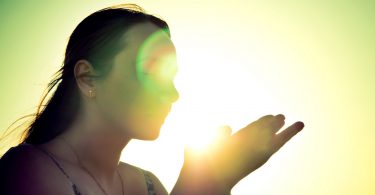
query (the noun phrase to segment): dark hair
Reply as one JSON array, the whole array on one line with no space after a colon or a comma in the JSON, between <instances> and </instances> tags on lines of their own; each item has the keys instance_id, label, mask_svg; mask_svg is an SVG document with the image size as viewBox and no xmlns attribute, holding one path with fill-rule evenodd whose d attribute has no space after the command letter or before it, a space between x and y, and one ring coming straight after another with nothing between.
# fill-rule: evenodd
<instances>
[{"instance_id":1,"label":"dark hair","mask_svg":"<svg viewBox=\"0 0 375 195\"><path fill-rule=\"evenodd\" d=\"M39 104L33 121L24 132L21 141L34 145L42 144L54 138L63 132L73 121L77 114L80 107L80 97L78 87L75 81L74 70L75 63L81 59L85 59L91 63L94 69L100 73L100 76L105 76L109 71L111 67L113 56L123 47L119 40L126 31L132 26L139 23L148 22L152 23L164 30L170 35L167 23L161 19L148 14L140 7L134 4L120 4L122 5L113 6L102 9L93 13L80 22L71 35L66 48L65 58L61 68L54 74L54 78L48 85L45 94ZM48 101L46 105L42 104L55 86L57 86L56 90ZM101 65L106 63L106 66Z\"/></svg>"}]
</instances>

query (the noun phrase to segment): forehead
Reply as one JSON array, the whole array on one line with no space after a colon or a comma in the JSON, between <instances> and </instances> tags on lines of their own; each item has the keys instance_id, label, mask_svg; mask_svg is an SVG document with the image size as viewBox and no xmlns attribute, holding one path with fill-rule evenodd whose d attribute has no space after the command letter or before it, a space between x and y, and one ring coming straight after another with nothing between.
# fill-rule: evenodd
<instances>
[{"instance_id":1,"label":"forehead","mask_svg":"<svg viewBox=\"0 0 375 195\"><path fill-rule=\"evenodd\" d=\"M168 34L164 30L157 26L151 23L143 23L137 24L131 27L123 36L122 40L125 46L125 50L127 50L127 53L137 54L135 57L142 51L142 55L152 55L156 52L162 50L169 50L169 52L175 52L175 47Z\"/></svg>"},{"instance_id":2,"label":"forehead","mask_svg":"<svg viewBox=\"0 0 375 195\"><path fill-rule=\"evenodd\" d=\"M168 34L159 27L151 23L146 22L134 25L121 37L120 41L123 46L119 53L115 56L114 61L114 68L119 70L115 72L126 72L130 74L135 71L126 71L121 69L131 69L136 68L137 61L141 61L145 59L155 58L159 58L166 55L171 56L175 56L176 51L175 47Z\"/></svg>"}]
</instances>

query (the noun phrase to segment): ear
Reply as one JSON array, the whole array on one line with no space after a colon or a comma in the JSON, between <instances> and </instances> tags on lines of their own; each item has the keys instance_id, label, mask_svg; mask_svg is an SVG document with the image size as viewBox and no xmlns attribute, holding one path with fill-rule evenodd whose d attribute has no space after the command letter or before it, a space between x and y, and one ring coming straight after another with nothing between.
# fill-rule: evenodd
<instances>
[{"instance_id":1,"label":"ear","mask_svg":"<svg viewBox=\"0 0 375 195\"><path fill-rule=\"evenodd\" d=\"M89 61L82 59L76 62L74 69L74 73L77 84L82 94L83 94L88 97L93 98L91 97L95 96L95 89L94 78L96 75L95 71L93 67ZM93 94L94 91L94 95Z\"/></svg>"}]
</instances>

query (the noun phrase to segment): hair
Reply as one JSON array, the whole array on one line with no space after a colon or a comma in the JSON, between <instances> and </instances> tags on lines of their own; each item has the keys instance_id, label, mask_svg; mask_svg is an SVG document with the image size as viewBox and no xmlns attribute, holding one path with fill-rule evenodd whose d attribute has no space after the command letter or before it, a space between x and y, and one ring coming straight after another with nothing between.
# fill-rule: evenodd
<instances>
[{"instance_id":1,"label":"hair","mask_svg":"<svg viewBox=\"0 0 375 195\"><path fill-rule=\"evenodd\" d=\"M23 133L20 142L35 145L41 144L51 140L60 134L71 125L79 110L80 106L80 96L74 73L74 66L78 60L84 59L90 62L94 69L98 72L100 78L105 77L111 68L113 56L123 47L119 40L129 28L136 24L149 22L166 31L170 37L169 27L165 21L155 16L148 14L140 7L134 4L123 4L105 8L95 12L88 16L82 21L78 25L74 30L71 35L66 48L64 61L60 69L54 75L53 79L48 84L46 91L39 104L33 120ZM57 88L45 106L43 103L56 86Z\"/></svg>"}]
</instances>

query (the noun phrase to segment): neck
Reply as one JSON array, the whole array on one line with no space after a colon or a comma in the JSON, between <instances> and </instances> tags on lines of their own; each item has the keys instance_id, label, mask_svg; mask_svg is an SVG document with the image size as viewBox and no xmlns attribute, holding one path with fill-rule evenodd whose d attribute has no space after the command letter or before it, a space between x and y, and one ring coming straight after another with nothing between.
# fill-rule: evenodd
<instances>
[{"instance_id":1,"label":"neck","mask_svg":"<svg viewBox=\"0 0 375 195\"><path fill-rule=\"evenodd\" d=\"M116 129L112 129L107 125L103 125L104 123L99 124L98 120L88 120L81 119L76 121L66 132L59 136L60 143L65 145L64 150L71 150L70 160L74 163L81 166L95 176L98 180L105 181L111 181L115 176L120 159L122 150L128 143L131 139ZM96 121L95 123L89 122L83 122L86 121Z\"/></svg>"}]
</instances>

